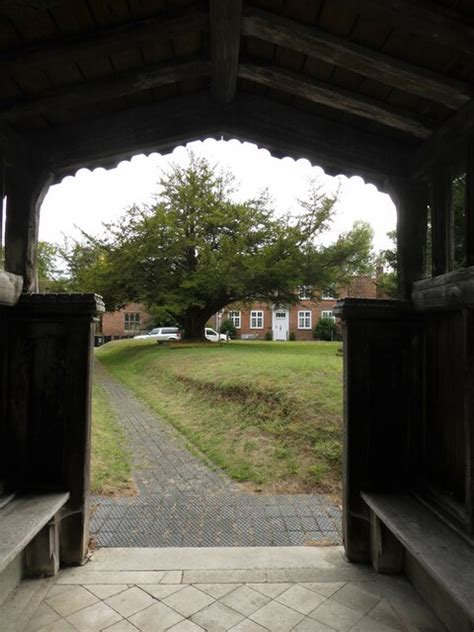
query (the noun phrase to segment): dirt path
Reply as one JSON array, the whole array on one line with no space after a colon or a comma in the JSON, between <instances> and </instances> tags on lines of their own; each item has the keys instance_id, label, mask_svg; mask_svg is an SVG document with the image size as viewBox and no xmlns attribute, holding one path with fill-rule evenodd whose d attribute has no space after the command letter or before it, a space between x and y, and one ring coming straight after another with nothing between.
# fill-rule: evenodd
<instances>
[{"instance_id":1,"label":"dirt path","mask_svg":"<svg viewBox=\"0 0 474 632\"><path fill-rule=\"evenodd\" d=\"M266 495L247 492L220 471L212 469L187 449L185 439L96 362L95 379L101 383L109 397L110 404L126 434L128 446L132 453L132 473L140 495L120 498L93 497L92 531L98 545L119 547L134 546L156 547L167 546L251 546L300 545L306 543L340 543L341 512L339 508L321 495L304 494L292 495Z\"/></svg>"}]
</instances>

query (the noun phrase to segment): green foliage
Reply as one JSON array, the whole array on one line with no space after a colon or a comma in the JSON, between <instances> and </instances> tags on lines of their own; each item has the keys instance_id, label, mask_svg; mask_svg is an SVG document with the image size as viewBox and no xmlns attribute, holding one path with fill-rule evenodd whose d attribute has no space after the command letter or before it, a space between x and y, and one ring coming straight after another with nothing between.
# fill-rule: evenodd
<instances>
[{"instance_id":1,"label":"green foliage","mask_svg":"<svg viewBox=\"0 0 474 632\"><path fill-rule=\"evenodd\" d=\"M329 246L321 245L321 238L332 222L336 197L328 197L317 183L312 183L305 201L300 201L302 215L275 218L267 191L252 200L236 201L236 183L231 173L217 171L204 159L189 153L188 167L174 165L161 179L159 192L153 206L130 207L117 223L106 226L107 234L100 239L84 236L84 242L73 246L67 254L72 286L83 291L95 291L103 295L108 309L114 309L132 301L140 301L154 308L153 314L158 320L175 319L184 330L186 338L201 338L205 324L211 315L233 302L274 301L276 294L282 303L293 304L298 300L293 289L302 285L323 288L346 281L352 275L367 272L371 264L372 231L368 225L359 223Z\"/></svg>"},{"instance_id":2,"label":"green foliage","mask_svg":"<svg viewBox=\"0 0 474 632\"><path fill-rule=\"evenodd\" d=\"M273 335L271 331L267 331L265 334L264 339L267 341L272 341L273 339Z\"/></svg>"},{"instance_id":3,"label":"green foliage","mask_svg":"<svg viewBox=\"0 0 474 632\"><path fill-rule=\"evenodd\" d=\"M329 317L321 317L313 331L313 338L318 340L327 341L333 341L336 330L336 323L334 319Z\"/></svg>"},{"instance_id":4,"label":"green foliage","mask_svg":"<svg viewBox=\"0 0 474 632\"><path fill-rule=\"evenodd\" d=\"M228 320L223 321L220 327L220 333L225 334L227 334L231 338L235 338L237 333L236 330L235 326L231 320L227 319Z\"/></svg>"},{"instance_id":5,"label":"green foliage","mask_svg":"<svg viewBox=\"0 0 474 632\"><path fill-rule=\"evenodd\" d=\"M61 262L60 249L58 245L43 241L39 241L37 247L37 268L39 291L49 293L69 291L69 285Z\"/></svg>"},{"instance_id":6,"label":"green foliage","mask_svg":"<svg viewBox=\"0 0 474 632\"><path fill-rule=\"evenodd\" d=\"M291 331L289 334L289 341L294 341L296 340L296 336L294 331Z\"/></svg>"}]
</instances>

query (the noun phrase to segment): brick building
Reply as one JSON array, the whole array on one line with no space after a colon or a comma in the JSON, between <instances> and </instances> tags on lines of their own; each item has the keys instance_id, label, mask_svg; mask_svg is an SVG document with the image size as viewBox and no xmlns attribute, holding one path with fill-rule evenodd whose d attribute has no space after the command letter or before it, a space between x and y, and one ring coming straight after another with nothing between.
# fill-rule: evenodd
<instances>
[{"instance_id":1,"label":"brick building","mask_svg":"<svg viewBox=\"0 0 474 632\"><path fill-rule=\"evenodd\" d=\"M251 305L232 305L213 317L210 323L212 327L219 329L221 323L228 319L232 321L237 331L237 338L256 338L263 339L269 331L274 340L289 340L290 334L294 334L295 340L312 340L314 328L321 317L333 317L333 312L337 299L333 297L323 297L320 301L312 300L306 288L299 288L299 303L290 306L286 305L259 303L255 303ZM347 287L339 291L339 298L378 298L376 280L369 277L355 277Z\"/></svg>"},{"instance_id":2,"label":"brick building","mask_svg":"<svg viewBox=\"0 0 474 632\"><path fill-rule=\"evenodd\" d=\"M112 339L130 337L149 330L151 317L144 305L137 303L131 303L126 305L123 309L111 312L106 312L102 315L101 322L101 334L106 339Z\"/></svg>"},{"instance_id":3,"label":"brick building","mask_svg":"<svg viewBox=\"0 0 474 632\"><path fill-rule=\"evenodd\" d=\"M332 317L335 304L337 299L333 297L325 297L319 301L311 300L305 288L301 288L299 294L300 300L296 305L288 306L257 303L250 305L232 305L213 317L208 324L217 330L225 319L231 319L237 331L237 337L263 339L267 332L271 332L274 340L288 340L291 332L295 335L295 340L311 340L314 328L322 316ZM151 326L151 318L145 306L139 303L130 303L120 310L104 313L101 319L101 334L106 340L131 337L149 330ZM348 287L339 292L340 297L367 298L378 298L376 280L369 277L355 277Z\"/></svg>"}]
</instances>

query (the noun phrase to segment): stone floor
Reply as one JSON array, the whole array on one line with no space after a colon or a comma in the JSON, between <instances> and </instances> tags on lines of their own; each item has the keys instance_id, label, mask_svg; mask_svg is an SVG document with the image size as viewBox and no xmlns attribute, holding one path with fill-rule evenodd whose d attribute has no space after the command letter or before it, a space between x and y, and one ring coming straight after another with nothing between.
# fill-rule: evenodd
<instances>
[{"instance_id":1,"label":"stone floor","mask_svg":"<svg viewBox=\"0 0 474 632\"><path fill-rule=\"evenodd\" d=\"M25 581L0 610L0 629L4 632L158 632L167 630L175 632L221 631L246 632L335 632L441 632L446 630L403 578L376 575L368 568L345 563L340 547L264 547L246 548L100 549L85 567L62 570L56 578Z\"/></svg>"},{"instance_id":2,"label":"stone floor","mask_svg":"<svg viewBox=\"0 0 474 632\"><path fill-rule=\"evenodd\" d=\"M314 494L284 495L268 495L247 492L223 473L208 466L199 458L190 453L182 436L139 400L124 386L107 373L100 364L96 362L95 377L104 387L109 396L110 403L126 433L128 445L133 457L133 477L139 491L138 496L116 498L94 497L93 506L92 531L97 545L111 547L145 547L254 546L299 545L316 542L337 544L341 542L341 511L338 505L329 501L325 496Z\"/></svg>"}]
</instances>

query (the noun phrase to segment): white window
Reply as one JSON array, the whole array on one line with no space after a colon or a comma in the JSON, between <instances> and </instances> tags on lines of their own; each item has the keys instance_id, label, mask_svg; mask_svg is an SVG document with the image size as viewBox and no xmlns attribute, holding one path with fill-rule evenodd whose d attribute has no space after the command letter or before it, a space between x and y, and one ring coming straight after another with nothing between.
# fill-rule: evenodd
<instances>
[{"instance_id":1,"label":"white window","mask_svg":"<svg viewBox=\"0 0 474 632\"><path fill-rule=\"evenodd\" d=\"M136 331L140 330L140 314L133 312L126 312L124 315L124 331Z\"/></svg>"},{"instance_id":2,"label":"white window","mask_svg":"<svg viewBox=\"0 0 474 632\"><path fill-rule=\"evenodd\" d=\"M330 318L333 320L335 320L335 318L334 314L332 310L322 310L321 313L321 318Z\"/></svg>"},{"instance_id":3,"label":"white window","mask_svg":"<svg viewBox=\"0 0 474 632\"><path fill-rule=\"evenodd\" d=\"M237 330L241 328L241 313L242 312L233 310L234 311L229 311L228 316L229 319Z\"/></svg>"},{"instance_id":4,"label":"white window","mask_svg":"<svg viewBox=\"0 0 474 632\"><path fill-rule=\"evenodd\" d=\"M309 286L300 286L298 289L298 298L301 300L310 300L311 298L311 294L312 288Z\"/></svg>"},{"instance_id":5,"label":"white window","mask_svg":"<svg viewBox=\"0 0 474 632\"><path fill-rule=\"evenodd\" d=\"M250 328L253 329L263 329L264 325L264 315L263 311L259 310L253 310L250 314Z\"/></svg>"},{"instance_id":6,"label":"white window","mask_svg":"<svg viewBox=\"0 0 474 632\"><path fill-rule=\"evenodd\" d=\"M299 311L298 314L298 329L311 329L312 324L311 311Z\"/></svg>"}]
</instances>

